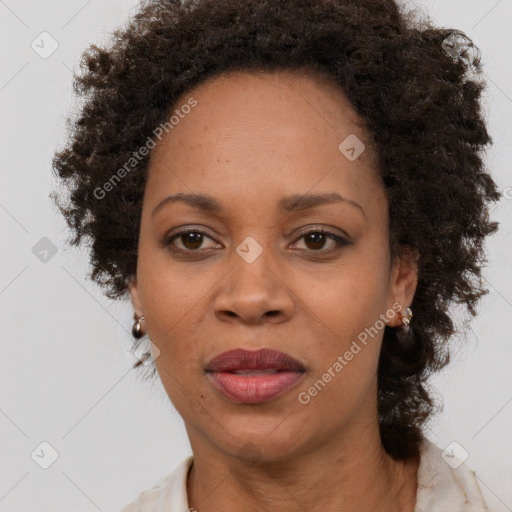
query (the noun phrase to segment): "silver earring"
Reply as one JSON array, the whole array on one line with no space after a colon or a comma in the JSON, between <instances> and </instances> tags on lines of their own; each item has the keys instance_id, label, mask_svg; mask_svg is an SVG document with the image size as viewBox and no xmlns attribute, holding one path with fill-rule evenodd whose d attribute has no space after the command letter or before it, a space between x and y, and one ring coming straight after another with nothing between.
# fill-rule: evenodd
<instances>
[{"instance_id":1,"label":"silver earring","mask_svg":"<svg viewBox=\"0 0 512 512\"><path fill-rule=\"evenodd\" d=\"M407 307L406 310L406 315L401 317L402 326L396 329L395 332L397 339L404 349L409 350L414 347L415 341L414 334L409 326L413 315L411 309Z\"/></svg>"},{"instance_id":2,"label":"silver earring","mask_svg":"<svg viewBox=\"0 0 512 512\"><path fill-rule=\"evenodd\" d=\"M137 339L138 339L144 336L144 334L142 331L141 321L144 320L144 316L137 318L135 314L135 316L136 320L132 328L132 336Z\"/></svg>"},{"instance_id":3,"label":"silver earring","mask_svg":"<svg viewBox=\"0 0 512 512\"><path fill-rule=\"evenodd\" d=\"M404 327L408 327L413 315L412 311L408 306L406 309L406 315L404 316L402 316L401 321L404 326Z\"/></svg>"}]
</instances>

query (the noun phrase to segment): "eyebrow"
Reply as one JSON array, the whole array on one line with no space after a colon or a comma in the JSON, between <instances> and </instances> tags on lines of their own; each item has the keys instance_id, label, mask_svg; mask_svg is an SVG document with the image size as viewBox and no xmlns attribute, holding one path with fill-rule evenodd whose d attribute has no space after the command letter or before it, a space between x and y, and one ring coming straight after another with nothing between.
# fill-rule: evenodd
<instances>
[{"instance_id":1,"label":"eyebrow","mask_svg":"<svg viewBox=\"0 0 512 512\"><path fill-rule=\"evenodd\" d=\"M295 194L281 199L278 204L279 210L287 212L308 210L324 204L341 203L347 203L359 209L366 218L366 213L360 204L350 199L346 198L335 192L330 193L314 194ZM151 215L153 216L162 208L169 203L178 202L182 202L192 207L207 213L220 213L223 209L222 205L213 197L205 194L189 193L178 193L169 196L160 201L154 209Z\"/></svg>"}]
</instances>

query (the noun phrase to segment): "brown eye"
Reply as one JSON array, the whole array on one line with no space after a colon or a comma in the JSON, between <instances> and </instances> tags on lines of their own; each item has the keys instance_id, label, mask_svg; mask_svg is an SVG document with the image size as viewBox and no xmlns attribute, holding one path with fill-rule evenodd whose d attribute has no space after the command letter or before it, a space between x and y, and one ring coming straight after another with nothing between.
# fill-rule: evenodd
<instances>
[{"instance_id":1,"label":"brown eye","mask_svg":"<svg viewBox=\"0 0 512 512\"><path fill-rule=\"evenodd\" d=\"M302 235L298 240L303 239L307 249L319 252L328 252L349 244L349 242L343 237L327 231L316 229L318 230L312 230ZM328 242L333 242L332 247L322 251Z\"/></svg>"},{"instance_id":2,"label":"brown eye","mask_svg":"<svg viewBox=\"0 0 512 512\"><path fill-rule=\"evenodd\" d=\"M207 239L213 240L207 235L200 231L192 229L184 230L167 237L163 241L163 246L172 246L178 250L193 252L201 248L203 242ZM175 241L179 241L181 244L175 244Z\"/></svg>"},{"instance_id":3,"label":"brown eye","mask_svg":"<svg viewBox=\"0 0 512 512\"><path fill-rule=\"evenodd\" d=\"M191 249L199 249L203 241L202 239L203 235L199 233L190 232L185 234L180 235L180 239L182 243L186 248Z\"/></svg>"},{"instance_id":4,"label":"brown eye","mask_svg":"<svg viewBox=\"0 0 512 512\"><path fill-rule=\"evenodd\" d=\"M325 233L313 232L305 235L304 240L308 248L316 250L324 248L325 243L328 239Z\"/></svg>"}]
</instances>

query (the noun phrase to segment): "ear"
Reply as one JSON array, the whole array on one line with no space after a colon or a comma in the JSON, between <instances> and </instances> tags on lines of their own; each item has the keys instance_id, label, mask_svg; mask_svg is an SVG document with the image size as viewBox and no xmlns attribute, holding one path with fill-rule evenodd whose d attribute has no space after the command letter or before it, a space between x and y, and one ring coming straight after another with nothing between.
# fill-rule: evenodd
<instances>
[{"instance_id":1,"label":"ear","mask_svg":"<svg viewBox=\"0 0 512 512\"><path fill-rule=\"evenodd\" d=\"M143 310L138 290L137 279L134 275L130 280L128 285L132 303L135 314L139 317L143 315Z\"/></svg>"},{"instance_id":2,"label":"ear","mask_svg":"<svg viewBox=\"0 0 512 512\"><path fill-rule=\"evenodd\" d=\"M417 286L418 276L418 266L417 264L419 255L417 251L407 246L403 246L395 257L393 262L390 276L388 302L388 309L395 312L394 316L387 322L390 327L401 326L401 318L405 315L405 311L412 303Z\"/></svg>"}]
</instances>

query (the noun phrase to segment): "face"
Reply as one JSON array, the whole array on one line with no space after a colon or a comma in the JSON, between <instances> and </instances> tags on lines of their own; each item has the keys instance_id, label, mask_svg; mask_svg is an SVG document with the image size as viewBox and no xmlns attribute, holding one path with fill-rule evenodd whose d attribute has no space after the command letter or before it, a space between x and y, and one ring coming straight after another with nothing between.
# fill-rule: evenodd
<instances>
[{"instance_id":1,"label":"face","mask_svg":"<svg viewBox=\"0 0 512 512\"><path fill-rule=\"evenodd\" d=\"M388 238L388 205L366 132L339 88L316 77L282 71L274 74L232 72L214 78L187 93L176 106L190 105L152 151L143 203L137 273L129 289L136 314L145 316L145 332L160 351L155 363L168 396L184 420L193 448L241 455L249 445L264 459L282 459L310 450L342 434L360 433L369 423L377 428L377 367L384 325L400 325L399 310L411 304L417 279L414 267L401 258L391 259ZM257 401L265 385L251 384L253 393L236 398L220 391L218 383L207 370L211 359L223 352L239 348L247 350L272 349L287 354L300 363L303 370L269 398ZM181 199L162 201L177 194L209 196L201 201ZM236 380L262 377L237 375ZM367 148L359 154L361 141ZM274 377L266 375L266 386Z\"/></svg>"}]
</instances>

